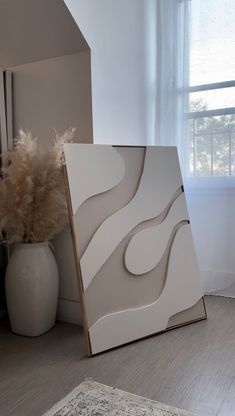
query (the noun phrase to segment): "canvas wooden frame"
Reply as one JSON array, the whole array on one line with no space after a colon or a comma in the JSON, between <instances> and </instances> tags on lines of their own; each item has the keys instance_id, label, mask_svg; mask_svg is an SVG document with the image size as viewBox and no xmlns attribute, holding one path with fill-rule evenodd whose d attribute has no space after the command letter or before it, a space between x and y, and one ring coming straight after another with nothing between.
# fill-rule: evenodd
<instances>
[{"instance_id":1,"label":"canvas wooden frame","mask_svg":"<svg viewBox=\"0 0 235 416\"><path fill-rule=\"evenodd\" d=\"M201 286L198 268L196 260L187 211L186 204L180 171L176 148L158 148L154 146L150 148L141 146L118 146L71 144L65 144L65 160L66 164L64 170L65 179L67 194L67 198L74 250L80 297L83 319L83 323L86 345L87 355L90 356L121 345L177 327L207 318L203 292ZM191 260L189 262L185 261L185 265L188 269L190 284L185 290L190 291L191 285L193 293L188 293L189 301L185 300L184 296L182 296L182 309L177 305L175 313L168 319L167 324L162 325L158 323L155 330L153 330L155 324L153 316L150 320L152 321L148 331L144 326L144 319L142 327L140 322L140 331L135 332L133 337L129 336L131 326L125 330L126 318L122 321L118 317L119 321L115 329L115 318L112 326L108 325L106 330L105 325L101 329L102 337L96 343L96 337L99 338L99 330L97 335L92 334L91 328L95 327L97 321L101 323L111 314L112 320L116 315L121 316L122 312L126 312L126 310L119 309L115 312L111 312L106 315L100 316L96 319L91 313L92 305L91 299L97 296L96 302L99 303L99 294L101 289L103 275L108 283L105 268L103 273L95 275L97 282L101 282L98 286L94 286L93 294L89 297L89 290L93 289L91 282L85 281L83 273L85 269L84 264L84 250L81 256L81 248L85 229L82 230L81 222L79 227L78 211L75 214L74 205L74 193L76 194L78 189L80 197L80 201L83 211L81 210L82 217L88 208L90 215L88 219L96 215L96 197L98 202L97 209L100 202L97 198L108 198L109 193L112 200L118 187L124 181L122 176L123 172L120 167L122 164L119 159L125 156L124 171L127 166L128 157L132 156L133 161L136 157L140 161L140 153L145 155L140 178L143 178L143 166L147 166L146 151L148 154L148 158L154 160L155 158L154 153L157 155L161 154L158 162L165 156L165 160L162 164L163 170L169 163L169 171L171 171L170 163L173 161L174 168L166 181L166 187L175 171L179 177L176 182L180 185L172 203L168 208L164 207L165 215L161 211L158 216L158 223L152 224L147 234L150 233L147 238L151 237L153 242L157 237L153 234L159 233L159 229L162 228L161 234L164 236L164 222L167 218L169 223L170 216L169 212L171 211L173 206L177 213L176 217L186 216L181 228L187 230L187 245L190 245L190 256ZM146 232L145 226L146 222L144 220L142 226L137 226L137 232L131 237L133 253L131 253L131 246L129 241L128 245L129 251L126 262L125 268L132 269L131 273L132 285L150 276L150 275L155 268L145 262L146 258L141 259L137 261L137 265L135 265L135 251L141 243L141 238L143 239ZM97 174L97 169L105 170L100 176L106 177L109 167L111 171L117 169L114 173L110 172L109 178L103 190L100 187L97 193L89 194L89 189L92 189L94 180L92 180L93 175ZM159 297L152 303L155 304L164 292L168 276L172 269L170 266L170 257L169 252L171 255L174 245L174 240L178 232L176 229L174 238L168 253L167 268L165 272L166 277L162 284ZM132 306L127 310L140 310L144 309L150 305L143 303L143 305ZM169 298L164 304L164 312L168 307L167 302L169 302L169 309L174 299ZM176 282L176 291L177 289L177 278L180 285L180 276L175 276ZM101 163L103 157L103 162L106 160L109 166L104 168L105 165ZM114 155L114 161L108 162L110 155ZM116 181L112 188L108 188L112 180ZM163 247L158 265L160 264L163 257ZM95 161L96 148L100 154ZM168 224L168 237L173 231L169 234L171 223ZM118 272L114 283L116 284L119 278ZM127 291L131 298L130 288L127 287ZM140 182L139 180L136 193L138 193ZM120 333L120 339L118 342L117 332ZM164 240L169 243L166 236L160 241ZM185 213L181 215L181 207ZM107 217L99 226L98 228L106 221ZM164 171L162 178L164 186ZM114 188L113 194L109 191ZM179 206L177 209L175 200ZM122 272L120 270L120 281ZM128 184L128 177L125 182ZM115 175L119 176L115 180ZM89 208L89 204L94 204ZM150 230L154 228L154 233ZM121 326L119 322L124 322ZM114 331L112 333L112 327L114 327ZM72 166L74 163L75 171ZM92 282L96 281L93 277ZM119 155L117 158L115 152ZM105 301L107 304L107 295ZM99 260L95 259L94 263ZM105 154L107 148L107 156ZM99 304L97 309L99 312ZM125 335L125 331L129 332ZM102 340L106 337L106 341ZM115 157L118 161L115 162ZM75 169L78 169L77 174ZM82 224L85 222L82 219ZM111 253L111 258L114 253ZM135 162L136 166L139 164ZM118 212L122 209L116 210ZM94 165L90 162L93 161ZM141 322L141 313L140 316L139 314ZM153 277L155 278L154 272ZM135 235L136 237L134 242ZM88 247L90 242L89 240ZM174 225L174 217L173 222Z\"/></svg>"}]
</instances>

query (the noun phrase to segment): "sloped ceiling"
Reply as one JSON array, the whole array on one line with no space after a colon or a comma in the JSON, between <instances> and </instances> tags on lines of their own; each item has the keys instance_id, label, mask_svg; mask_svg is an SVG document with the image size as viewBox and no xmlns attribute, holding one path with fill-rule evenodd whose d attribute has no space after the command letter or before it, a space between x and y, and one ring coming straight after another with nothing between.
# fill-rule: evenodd
<instances>
[{"instance_id":1,"label":"sloped ceiling","mask_svg":"<svg viewBox=\"0 0 235 416\"><path fill-rule=\"evenodd\" d=\"M6 68L41 60L78 52L89 49L88 45L82 34L70 13L63 0L0 0L0 67Z\"/></svg>"}]
</instances>

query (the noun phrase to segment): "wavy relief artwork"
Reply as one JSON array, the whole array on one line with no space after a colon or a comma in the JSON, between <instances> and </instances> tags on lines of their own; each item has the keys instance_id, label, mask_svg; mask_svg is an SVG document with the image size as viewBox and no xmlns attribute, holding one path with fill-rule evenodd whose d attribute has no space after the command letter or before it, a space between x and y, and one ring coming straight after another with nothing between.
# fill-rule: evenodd
<instances>
[{"instance_id":1,"label":"wavy relief artwork","mask_svg":"<svg viewBox=\"0 0 235 416\"><path fill-rule=\"evenodd\" d=\"M90 207L90 212L97 213L96 198L105 203L104 210L115 197L120 196L129 185L128 178L131 174L131 150L129 150L129 166L127 157L124 163L122 150L107 146L101 146L97 154L95 150L98 146L93 146L92 155L89 151L90 145L82 145L87 147L83 153L80 149L80 175L87 176L88 180L80 183L79 187L75 180L70 188L77 244L81 238L80 264L88 328L93 354L150 334L164 330L172 316L195 305L203 295L198 278L198 270L194 250L176 148L165 148L147 147L143 154L143 165L137 183L132 188L136 192L131 192L123 205L122 200L110 210L111 214L100 215L101 220L89 230L89 240L80 237L86 234L86 226L80 234L86 215L86 207ZM72 155L70 151L65 154L69 179L71 182L77 167L76 147ZM117 211L113 208L119 205ZM127 168L129 173L125 175ZM75 195L79 192L80 196Z\"/></svg>"},{"instance_id":2,"label":"wavy relief artwork","mask_svg":"<svg viewBox=\"0 0 235 416\"><path fill-rule=\"evenodd\" d=\"M188 216L185 204L184 195L181 193L172 203L170 210L166 217L160 224L154 225L154 220L144 223L144 227L143 230L136 230L128 245L124 256L125 258L125 265L127 269L131 274L136 275L144 274L154 269L161 259L168 243L172 237L172 233L175 227L179 228L181 226L188 223Z\"/></svg>"},{"instance_id":3,"label":"wavy relief artwork","mask_svg":"<svg viewBox=\"0 0 235 416\"><path fill-rule=\"evenodd\" d=\"M143 296L139 293L134 294L136 283L131 279L127 281L127 277L133 277L134 275L145 276L141 290L146 293L149 286L150 296L145 298L146 304L157 300L163 289L165 282L168 262L173 242L177 232L181 226L188 224L188 217L182 187L174 194L174 196L167 206L159 216L151 220L145 221L138 225L125 237L102 267L86 290L85 295L88 311L87 315L89 326L91 325L103 315L112 312L118 312L120 308L127 309L133 306L137 306L139 298L141 301L140 307L144 304ZM124 287L133 295L124 301L125 295L122 294L122 301L118 295L118 288L116 284L117 279L113 279L112 265L119 270L118 280L120 287ZM109 284L112 284L114 297L109 293L108 298L103 299L101 304L97 303L94 305L94 298L95 294L102 297L102 293ZM148 239L148 231L155 236L155 240L151 241L152 237ZM137 241L137 247L132 248L136 238L140 237ZM148 261L152 256L153 264L149 267ZM124 268L120 271L120 264L122 261ZM128 263L130 259L131 267ZM131 255L133 260L131 263ZM140 281L137 285L140 286Z\"/></svg>"},{"instance_id":4,"label":"wavy relief artwork","mask_svg":"<svg viewBox=\"0 0 235 416\"><path fill-rule=\"evenodd\" d=\"M113 188L98 194L92 195L82 204L80 206L73 218L74 222L76 223L76 227L79 231L79 257L82 256L95 232L106 219L121 209L129 203L135 195L139 185L143 170L145 155L145 148L131 148L131 164L130 161L130 148L120 148L118 147L113 149L119 154L124 164L124 174L121 180Z\"/></svg>"},{"instance_id":5,"label":"wavy relief artwork","mask_svg":"<svg viewBox=\"0 0 235 416\"><path fill-rule=\"evenodd\" d=\"M103 222L93 236L81 258L80 263L83 279L84 291L89 285L96 274L118 245L136 226L150 219L155 219L163 213L172 200L172 197L178 189L182 187L182 180L177 168L178 159L171 161L173 162L170 175L164 159L159 157L156 159L157 152L152 151L149 146L146 150L143 172L137 191L132 200L124 207ZM162 179L164 176L164 186L162 186Z\"/></svg>"},{"instance_id":6,"label":"wavy relief artwork","mask_svg":"<svg viewBox=\"0 0 235 416\"><path fill-rule=\"evenodd\" d=\"M91 146L84 144L79 144L79 152L76 143L64 144L64 150L66 162L67 173L70 186L70 192L73 215L75 215L80 206L88 199L93 196L111 189L117 185L123 178L125 170L123 160L117 151L111 146L106 147L105 154L101 146Z\"/></svg>"},{"instance_id":7,"label":"wavy relief artwork","mask_svg":"<svg viewBox=\"0 0 235 416\"><path fill-rule=\"evenodd\" d=\"M172 248L167 271L167 276L163 290L160 297L156 301L151 304L126 310L119 311L102 317L89 328L90 341L93 346L92 351L95 353L114 347L151 334L159 332L167 328L168 322L173 315L179 312L187 309L196 304L203 294L198 277L198 271L193 250L191 231L188 224L178 229Z\"/></svg>"}]
</instances>

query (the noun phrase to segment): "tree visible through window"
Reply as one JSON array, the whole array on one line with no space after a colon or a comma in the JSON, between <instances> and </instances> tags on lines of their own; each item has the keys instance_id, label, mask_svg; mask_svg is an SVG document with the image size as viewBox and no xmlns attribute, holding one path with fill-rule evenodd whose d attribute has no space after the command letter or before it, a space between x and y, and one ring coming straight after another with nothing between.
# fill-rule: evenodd
<instances>
[{"instance_id":1,"label":"tree visible through window","mask_svg":"<svg viewBox=\"0 0 235 416\"><path fill-rule=\"evenodd\" d=\"M188 151L188 170L189 176L228 176L235 175L235 0L191 0L190 29L189 87L186 92L188 96L186 114L188 121L189 146Z\"/></svg>"}]
</instances>

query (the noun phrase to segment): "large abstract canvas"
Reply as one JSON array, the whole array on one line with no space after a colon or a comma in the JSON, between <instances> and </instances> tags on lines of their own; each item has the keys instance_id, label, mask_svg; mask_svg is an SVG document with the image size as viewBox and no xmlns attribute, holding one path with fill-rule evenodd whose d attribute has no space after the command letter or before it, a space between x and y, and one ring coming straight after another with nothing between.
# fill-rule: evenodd
<instances>
[{"instance_id":1,"label":"large abstract canvas","mask_svg":"<svg viewBox=\"0 0 235 416\"><path fill-rule=\"evenodd\" d=\"M107 145L65 144L65 153L66 175L70 216L84 319L84 326L89 356L126 343L187 323L206 318L203 295L195 253L176 147L118 147Z\"/></svg>"}]
</instances>

